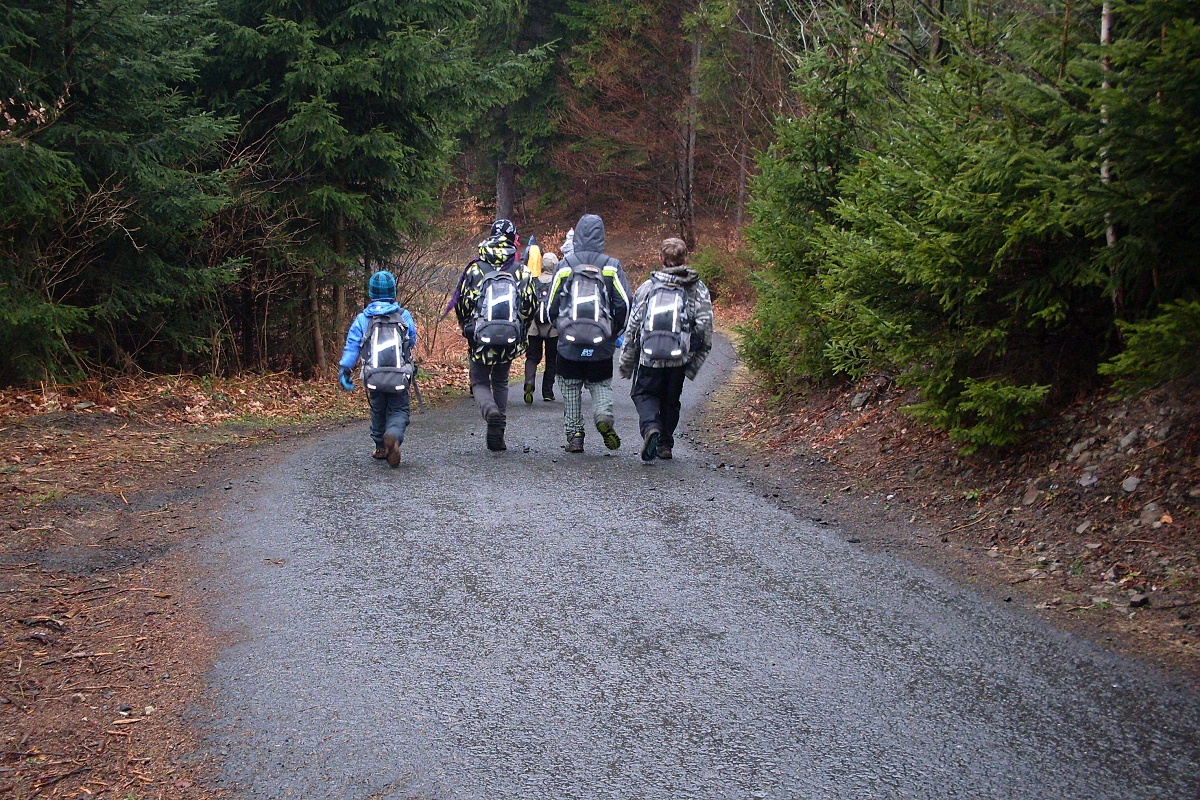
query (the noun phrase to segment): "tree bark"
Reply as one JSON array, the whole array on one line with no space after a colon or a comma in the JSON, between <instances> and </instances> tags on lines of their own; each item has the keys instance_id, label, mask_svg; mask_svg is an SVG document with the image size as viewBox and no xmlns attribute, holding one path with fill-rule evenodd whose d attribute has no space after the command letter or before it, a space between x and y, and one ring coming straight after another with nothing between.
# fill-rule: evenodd
<instances>
[{"instance_id":1,"label":"tree bark","mask_svg":"<svg viewBox=\"0 0 1200 800\"><path fill-rule=\"evenodd\" d=\"M497 162L496 183L496 219L512 219L515 199L516 169L515 165L507 163L502 156Z\"/></svg>"},{"instance_id":2,"label":"tree bark","mask_svg":"<svg viewBox=\"0 0 1200 800\"><path fill-rule=\"evenodd\" d=\"M320 314L319 293L319 282L315 266L309 266L308 278L309 313L314 349L314 372L318 375L323 375L326 369L326 358Z\"/></svg>"},{"instance_id":3,"label":"tree bark","mask_svg":"<svg viewBox=\"0 0 1200 800\"><path fill-rule=\"evenodd\" d=\"M748 145L743 132L743 138L739 145L738 172L738 185L736 211L735 229L739 238L743 227L748 183Z\"/></svg>"},{"instance_id":4,"label":"tree bark","mask_svg":"<svg viewBox=\"0 0 1200 800\"><path fill-rule=\"evenodd\" d=\"M346 321L346 284L347 276L343 267L339 266L338 274L334 278L334 310L333 325L336 333ZM334 248L342 265L346 249L345 238L345 217L339 216L335 231Z\"/></svg>"},{"instance_id":5,"label":"tree bark","mask_svg":"<svg viewBox=\"0 0 1200 800\"><path fill-rule=\"evenodd\" d=\"M942 34L943 20L945 12L945 0L937 0L935 6L935 12L931 27L930 48L930 64L936 64L940 62L942 54Z\"/></svg>"},{"instance_id":6,"label":"tree bark","mask_svg":"<svg viewBox=\"0 0 1200 800\"><path fill-rule=\"evenodd\" d=\"M1111 0L1103 0L1100 40L1101 47L1111 46L1112 11ZM1110 265L1110 275L1113 310L1119 316L1123 309L1123 293L1120 286L1116 266ZM1105 240L1107 249L1114 247L1117 241L1116 231L1111 219L1111 212L1107 211L1103 214L1106 222ZM1102 184L1107 185L1111 182L1111 164L1106 149L1102 152L1100 172ZM1104 74L1102 88L1106 90L1111 88L1111 82L1108 77L1110 66L1109 58L1105 55L1102 59L1102 70ZM1107 126L1107 108L1102 104L1101 111L1101 123L1102 129Z\"/></svg>"},{"instance_id":7,"label":"tree bark","mask_svg":"<svg viewBox=\"0 0 1200 800\"><path fill-rule=\"evenodd\" d=\"M681 237L690 251L695 249L696 244L695 229L695 210L694 187L696 143L698 123L699 85L699 73L702 38L702 33L697 28L692 45L689 86L686 111L684 165L683 163L679 224Z\"/></svg>"}]
</instances>

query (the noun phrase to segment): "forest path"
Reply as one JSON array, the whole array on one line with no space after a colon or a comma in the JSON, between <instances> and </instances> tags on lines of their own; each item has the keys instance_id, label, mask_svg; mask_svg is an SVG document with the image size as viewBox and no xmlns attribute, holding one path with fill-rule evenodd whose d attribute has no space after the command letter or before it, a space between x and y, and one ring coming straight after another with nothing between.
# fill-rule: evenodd
<instances>
[{"instance_id":1,"label":"forest path","mask_svg":"<svg viewBox=\"0 0 1200 800\"><path fill-rule=\"evenodd\" d=\"M483 423L470 401L414 417L398 470L372 460L365 424L319 439L263 474L241 480L203 554L217 579L208 588L230 640L211 676L213 697L197 716L227 768L218 783L244 798L318 797L513 800L531 798L1041 798L1196 797L1200 789L1200 697L1147 670L895 557L865 552L841 532L795 518L679 441L674 461L642 465L627 381L616 381L619 451L610 455L592 430L583 456L562 452L561 402L523 405L517 376L509 412L508 452L493 455L483 448ZM697 382L686 387L685 414L725 379L735 357L723 338Z\"/></svg>"}]
</instances>

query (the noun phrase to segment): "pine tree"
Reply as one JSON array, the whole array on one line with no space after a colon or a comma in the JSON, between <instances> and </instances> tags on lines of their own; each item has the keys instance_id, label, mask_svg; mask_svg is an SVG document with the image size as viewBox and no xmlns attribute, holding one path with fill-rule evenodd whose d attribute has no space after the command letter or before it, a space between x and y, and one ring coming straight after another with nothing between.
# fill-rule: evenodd
<instances>
[{"instance_id":1,"label":"pine tree","mask_svg":"<svg viewBox=\"0 0 1200 800\"><path fill-rule=\"evenodd\" d=\"M11 382L81 372L101 364L127 368L172 364L206 347L212 328L201 303L228 275L194 260L189 238L223 200L223 182L201 165L230 131L226 123L196 107L189 94L211 30L205 2L182 0L80 3L21 1L7 5L0 26L0 61L3 67L6 126L0 139L0 334L10 345L0 357L0 378Z\"/></svg>"}]
</instances>

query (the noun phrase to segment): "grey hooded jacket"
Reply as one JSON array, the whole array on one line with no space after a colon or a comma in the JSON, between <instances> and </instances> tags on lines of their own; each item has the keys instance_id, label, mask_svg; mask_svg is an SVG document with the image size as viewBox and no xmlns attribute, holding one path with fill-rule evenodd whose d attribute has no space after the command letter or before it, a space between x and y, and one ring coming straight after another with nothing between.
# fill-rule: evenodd
<instances>
[{"instance_id":1,"label":"grey hooded jacket","mask_svg":"<svg viewBox=\"0 0 1200 800\"><path fill-rule=\"evenodd\" d=\"M557 323L561 304L561 298L569 289L570 278L574 267L583 264L590 264L601 268L607 288L613 328L612 339L595 348L595 355L587 360L611 359L616 350L615 341L625 326L629 311L630 296L627 279L622 266L618 260L604 253L605 243L605 232L603 220L598 215L588 214L581 217L574 229L574 250L560 260L551 289L551 319ZM559 345L559 358L570 360L578 359L560 338Z\"/></svg>"}]
</instances>

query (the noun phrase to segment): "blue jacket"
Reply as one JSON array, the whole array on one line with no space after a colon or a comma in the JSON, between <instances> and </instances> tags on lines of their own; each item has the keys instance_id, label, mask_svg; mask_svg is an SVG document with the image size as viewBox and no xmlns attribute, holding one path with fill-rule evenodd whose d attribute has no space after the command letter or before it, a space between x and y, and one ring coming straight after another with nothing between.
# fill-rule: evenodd
<instances>
[{"instance_id":1,"label":"blue jacket","mask_svg":"<svg viewBox=\"0 0 1200 800\"><path fill-rule=\"evenodd\" d=\"M387 315L399 311L402 322L406 325L409 350L414 350L417 342L417 332L414 320L410 312L402 308L393 300L376 300L370 302L363 311L359 313L349 329L339 367L351 369L357 364L365 336L367 332L370 317Z\"/></svg>"}]
</instances>

